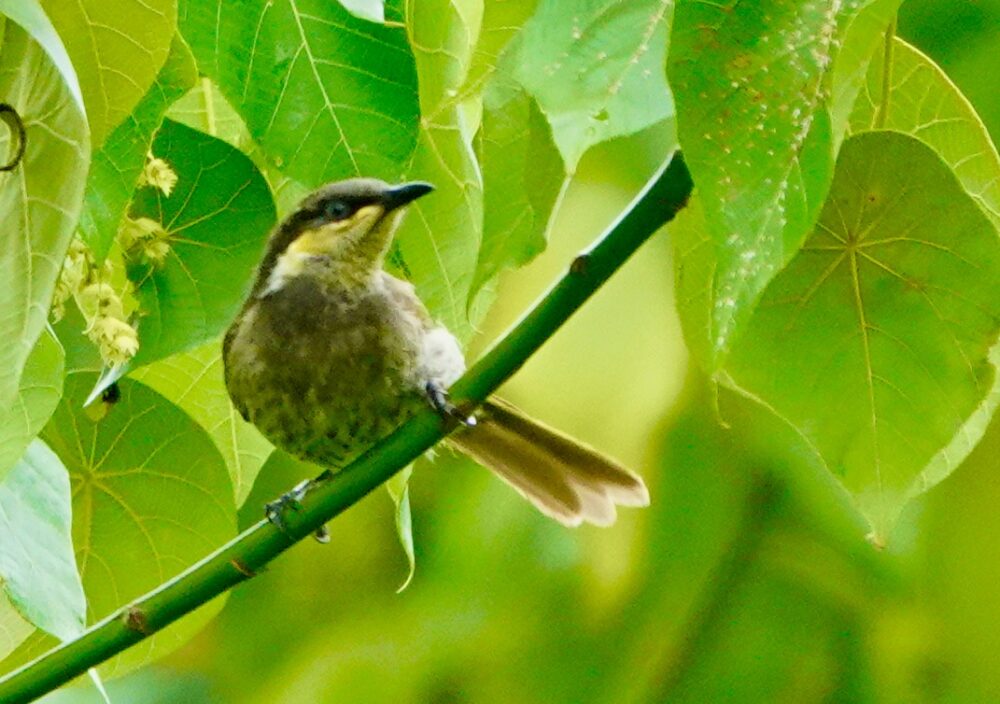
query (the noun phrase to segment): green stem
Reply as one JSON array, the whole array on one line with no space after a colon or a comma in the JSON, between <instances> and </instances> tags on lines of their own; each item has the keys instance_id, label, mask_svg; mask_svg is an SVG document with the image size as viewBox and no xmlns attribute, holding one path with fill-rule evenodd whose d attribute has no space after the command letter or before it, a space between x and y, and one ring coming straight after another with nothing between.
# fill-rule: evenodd
<instances>
[{"instance_id":1,"label":"green stem","mask_svg":"<svg viewBox=\"0 0 1000 704\"><path fill-rule=\"evenodd\" d=\"M0 701L9 704L25 703L58 687L173 622L260 571L271 560L357 502L443 438L450 429L430 408L414 417L340 473L305 495L300 510L287 513L284 533L266 520L259 522L187 570L95 624L76 639L61 644L0 680ZM510 377L628 258L646 240L684 206L692 188L691 178L680 155L675 153L653 177L643 191L592 248L577 257L566 274L552 288L509 332L450 389L453 401L460 406L479 404Z\"/></svg>"},{"instance_id":2,"label":"green stem","mask_svg":"<svg viewBox=\"0 0 1000 704\"><path fill-rule=\"evenodd\" d=\"M894 45L896 33L896 19L894 18L890 23L886 31L883 58L882 83L880 101L875 118L875 129L884 129L888 119L890 106L892 82L892 68Z\"/></svg>"}]
</instances>

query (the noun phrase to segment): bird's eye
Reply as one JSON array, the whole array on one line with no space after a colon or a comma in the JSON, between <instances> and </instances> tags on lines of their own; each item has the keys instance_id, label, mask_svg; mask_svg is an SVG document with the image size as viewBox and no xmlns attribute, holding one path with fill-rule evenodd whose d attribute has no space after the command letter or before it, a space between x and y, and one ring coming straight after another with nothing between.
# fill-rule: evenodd
<instances>
[{"instance_id":1,"label":"bird's eye","mask_svg":"<svg viewBox=\"0 0 1000 704\"><path fill-rule=\"evenodd\" d=\"M344 202L339 200L331 200L326 203L324 207L324 212L326 217L331 220L341 220L347 217L351 212L350 206Z\"/></svg>"}]
</instances>

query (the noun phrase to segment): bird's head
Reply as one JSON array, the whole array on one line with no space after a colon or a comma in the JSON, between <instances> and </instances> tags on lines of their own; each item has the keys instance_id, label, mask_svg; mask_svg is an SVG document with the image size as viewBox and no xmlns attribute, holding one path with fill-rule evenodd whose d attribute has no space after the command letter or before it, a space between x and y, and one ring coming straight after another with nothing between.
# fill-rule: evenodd
<instances>
[{"instance_id":1,"label":"bird's head","mask_svg":"<svg viewBox=\"0 0 1000 704\"><path fill-rule=\"evenodd\" d=\"M380 268L406 205L433 190L433 185L423 182L414 182L392 185L378 179L356 178L325 185L306 197L295 211L282 222L271 237L259 274L257 291L267 286L280 262L293 269L296 262L313 257L323 257L344 267L356 269L358 274Z\"/></svg>"}]
</instances>

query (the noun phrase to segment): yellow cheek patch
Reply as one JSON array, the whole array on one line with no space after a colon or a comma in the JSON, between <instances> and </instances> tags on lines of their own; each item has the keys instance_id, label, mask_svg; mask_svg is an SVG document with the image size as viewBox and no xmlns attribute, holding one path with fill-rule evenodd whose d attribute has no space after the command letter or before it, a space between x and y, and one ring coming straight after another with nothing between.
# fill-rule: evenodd
<instances>
[{"instance_id":1,"label":"yellow cheek patch","mask_svg":"<svg viewBox=\"0 0 1000 704\"><path fill-rule=\"evenodd\" d=\"M287 250L290 254L313 255L319 255L328 254L334 251L339 241L346 236L364 235L370 230L372 226L382 215L384 211L380 205L368 205L358 209L351 217L342 220L331 222L320 227L303 231L289 246Z\"/></svg>"}]
</instances>

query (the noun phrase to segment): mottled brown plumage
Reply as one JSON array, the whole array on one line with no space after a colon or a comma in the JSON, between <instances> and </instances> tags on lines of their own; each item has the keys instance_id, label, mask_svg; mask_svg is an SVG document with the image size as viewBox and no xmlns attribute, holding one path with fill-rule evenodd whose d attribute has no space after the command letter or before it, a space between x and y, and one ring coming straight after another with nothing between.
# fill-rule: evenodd
<instances>
[{"instance_id":1,"label":"mottled brown plumage","mask_svg":"<svg viewBox=\"0 0 1000 704\"><path fill-rule=\"evenodd\" d=\"M335 471L343 467L429 402L429 395L444 390L462 374L466 366L455 337L433 321L409 284L383 272L383 261L404 205L431 190L427 184L415 183L394 187L373 179L354 179L327 185L309 197L273 233L250 296L225 336L223 352L227 388L238 411L281 449ZM604 525L614 520L614 504L645 505L649 497L640 478L569 438L524 417L503 402L491 401L485 406L481 424L453 435L453 445L490 467L548 515L571 526L585 520Z\"/></svg>"}]
</instances>

